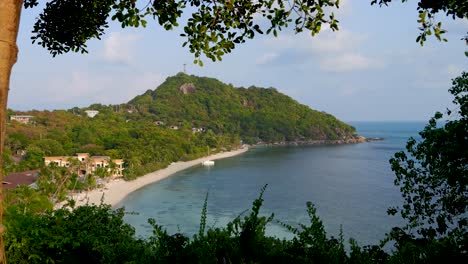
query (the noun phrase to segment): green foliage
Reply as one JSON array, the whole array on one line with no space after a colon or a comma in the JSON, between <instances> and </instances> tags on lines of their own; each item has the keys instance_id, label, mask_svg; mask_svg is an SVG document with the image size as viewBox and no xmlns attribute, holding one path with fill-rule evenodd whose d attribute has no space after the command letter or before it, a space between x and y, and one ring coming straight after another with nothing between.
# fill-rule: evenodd
<instances>
[{"instance_id":1,"label":"green foliage","mask_svg":"<svg viewBox=\"0 0 468 264\"><path fill-rule=\"evenodd\" d=\"M5 240L8 260L13 263L237 263L360 263L439 263L447 259L456 259L462 262L468 259L465 251L459 249L454 241L448 238L437 240L426 240L404 239L404 233L391 254L384 252L380 247L375 245L360 247L357 242L351 239L349 251L345 249L342 230L338 239L327 236L324 227L312 203L307 203L307 210L310 220L310 224L300 224L297 228L290 225L282 224L295 235L292 240L283 240L265 235L265 226L273 220L273 215L266 217L260 214L265 186L253 204L249 213L243 217L244 212L224 227L206 229L207 196L203 207L199 233L190 238L179 233L171 235L153 219L147 220L153 228L152 236L145 240L135 237L134 229L123 221L124 209L113 210L108 205L78 207L71 210L64 208L55 211L45 210L43 206L36 207L41 209L31 210L32 202L38 193L26 187L18 189L17 193L27 193L18 204L8 208L6 212L6 227ZM17 196L10 194L8 201L15 200Z\"/></svg>"},{"instance_id":2,"label":"green foliage","mask_svg":"<svg viewBox=\"0 0 468 264\"><path fill-rule=\"evenodd\" d=\"M39 172L40 176L36 183L37 186L40 191L54 202L61 201L66 197L69 185L71 181L71 175L66 167L59 167L53 163L48 166L44 166Z\"/></svg>"},{"instance_id":3,"label":"green foliage","mask_svg":"<svg viewBox=\"0 0 468 264\"><path fill-rule=\"evenodd\" d=\"M99 156L104 155L125 160L124 179L131 180L145 174L165 167L173 162L190 160L218 152L237 148L242 140L248 143L295 141L318 141L325 143L331 140L339 140L354 139L356 130L328 114L312 110L272 88L266 89L254 87L246 88L236 88L211 78L201 78L180 73L169 78L154 91L148 91L132 100L127 104L113 105L94 104L84 109L97 109L100 113L93 118L86 117L83 109L75 108L65 111L32 111L24 113L35 117L36 122L34 126L13 122L7 128L7 152L15 157L8 156L4 161L4 167L11 171L17 171L42 168L44 156L72 156L76 153L88 153ZM87 181L73 182L80 189L85 189L96 184L91 177ZM191 83L195 89L190 93L184 94L179 87ZM66 171L70 180L72 172L78 173L79 169L75 163L72 170ZM106 177L103 171L98 171L99 177ZM194 133L191 128L198 128L203 130ZM165 125L156 125L155 121L162 121ZM178 130L170 129L172 125L179 126ZM20 163L15 164L15 159Z\"/></svg>"},{"instance_id":4,"label":"green foliage","mask_svg":"<svg viewBox=\"0 0 468 264\"><path fill-rule=\"evenodd\" d=\"M442 27L442 23L437 21L436 20L436 14L442 13L453 19L468 19L468 6L465 0L441 0L437 1L427 0L419 0L418 2L417 9L419 13L417 22L421 25L419 26L420 33L416 39L417 42L423 45L427 39L427 37L433 35L440 41L448 41L442 36L447 32ZM371 4L387 5L393 1L391 0L372 0ZM468 34L462 38L468 46ZM406 2L409 0L401 0L401 2ZM468 55L468 52L464 53Z\"/></svg>"},{"instance_id":5,"label":"green foliage","mask_svg":"<svg viewBox=\"0 0 468 264\"><path fill-rule=\"evenodd\" d=\"M321 28L327 24L332 30L338 30L338 21L335 17L333 11L339 8L339 0L308 1L294 0L281 1L271 0L249 1L219 1L181 0L161 1L145 0L139 9L137 0L94 0L90 1L68 0L54 0L47 3L43 11L39 16L34 26L32 40L50 51L53 56L71 51L87 53L87 41L94 38L100 39L108 25L108 17L119 22L122 27L147 27L147 17L154 19L156 23L166 30L171 30L179 26L179 21L184 11L191 12L183 27L184 33L180 34L185 40L183 47L187 46L195 56L194 64L204 65L201 60L202 55L211 60L216 61L221 60L223 55L229 53L239 45L256 36L264 34L272 34L276 37L278 33L288 27L292 27L295 34L307 30L313 36L320 32ZM415 40L423 46L428 36L434 36L440 41L448 41L443 37L446 32L442 27L441 22L436 21L436 15L441 13L454 19L466 19L468 15L468 8L465 0L445 0L441 1L419 0L417 9L419 13L418 19L420 33ZM393 0L370 0L371 4L388 5ZM28 0L23 3L26 8L36 6L38 0ZM468 43L468 35L462 38Z\"/></svg>"},{"instance_id":6,"label":"green foliage","mask_svg":"<svg viewBox=\"0 0 468 264\"><path fill-rule=\"evenodd\" d=\"M205 198L202 210L200 224L199 233L199 237L201 237L205 234L206 224L207 212L208 196L208 192L205 197Z\"/></svg>"},{"instance_id":7,"label":"green foliage","mask_svg":"<svg viewBox=\"0 0 468 264\"><path fill-rule=\"evenodd\" d=\"M209 78L201 78L180 73L173 77L170 77L153 92L148 91L143 95L136 97L128 103L135 107L147 106L149 110L148 116L155 120L162 120L168 125L174 125L181 121L188 121L195 127L206 127L209 132L204 134L204 140L212 147L217 144L210 133L237 134L244 140L248 142L264 141L271 142L310 140L337 140L353 138L355 129L345 124L328 114L312 110L308 107L300 104L291 98L272 88L267 89L255 87L245 88L234 88L215 79ZM188 84L192 85L196 89L184 95L180 88Z\"/></svg>"},{"instance_id":8,"label":"green foliage","mask_svg":"<svg viewBox=\"0 0 468 264\"><path fill-rule=\"evenodd\" d=\"M44 163L43 159L44 155L44 151L37 147L33 146L28 146L26 149L26 153L25 157L21 160L18 166L19 166L20 170L27 170L40 168L42 167Z\"/></svg>"},{"instance_id":9,"label":"green foliage","mask_svg":"<svg viewBox=\"0 0 468 264\"><path fill-rule=\"evenodd\" d=\"M40 214L33 214L29 213L16 215L15 221L7 221L5 237L8 260L12 263L149 263L144 241L135 238L133 228L123 222L123 210L112 211L110 206L85 206L76 208L72 211L61 209Z\"/></svg>"},{"instance_id":10,"label":"green foliage","mask_svg":"<svg viewBox=\"0 0 468 264\"><path fill-rule=\"evenodd\" d=\"M397 263L424 263L431 262L438 263L443 262L445 257L450 256L461 260L468 261L468 255L466 251L468 247L468 220L467 216L468 204L468 97L468 73L464 72L460 76L454 79L450 91L454 97L453 103L457 106L455 111L447 110L446 121L441 121L443 114L437 112L426 127L420 132L421 140L410 138L406 147L406 152L399 152L390 160L392 168L396 175L395 184L400 187L403 198L403 206L399 208L390 208L387 213L394 214L399 212L406 221L406 226L393 228L386 240L396 242L397 252L391 259Z\"/></svg>"},{"instance_id":11,"label":"green foliage","mask_svg":"<svg viewBox=\"0 0 468 264\"><path fill-rule=\"evenodd\" d=\"M43 11L39 16L34 25L33 32L32 41L49 50L53 56L71 51L84 53L87 52L86 47L86 42L90 39L95 38L100 39L100 36L104 33L104 29L108 27L107 22L113 0L92 0L88 1L74 0L54 0L47 3Z\"/></svg>"},{"instance_id":12,"label":"green foliage","mask_svg":"<svg viewBox=\"0 0 468 264\"><path fill-rule=\"evenodd\" d=\"M5 146L11 150L11 151L16 153L17 152L25 149L29 144L29 140L26 135L16 132L14 133L10 133L6 139L5 144Z\"/></svg>"},{"instance_id":13,"label":"green foliage","mask_svg":"<svg viewBox=\"0 0 468 264\"><path fill-rule=\"evenodd\" d=\"M466 235L468 228L467 216L468 204L468 124L468 73L464 72L461 76L454 79L450 91L456 98L452 101L458 109L456 112L448 111L447 115L448 121L438 124L444 115L438 112L420 134L421 138L420 143L412 138L408 141L405 152L398 152L390 161L396 176L395 184L399 186L404 200L403 208L399 209L403 218L407 220L406 229L417 231L423 238L433 239L438 237ZM395 214L398 209L393 207L389 212ZM456 119L450 120L451 117Z\"/></svg>"},{"instance_id":14,"label":"green foliage","mask_svg":"<svg viewBox=\"0 0 468 264\"><path fill-rule=\"evenodd\" d=\"M17 166L14 160L13 161L13 156L10 150L6 148L5 148L2 154L2 156L3 156L1 169L3 170L3 174L1 175L7 175L15 171L17 167Z\"/></svg>"},{"instance_id":15,"label":"green foliage","mask_svg":"<svg viewBox=\"0 0 468 264\"><path fill-rule=\"evenodd\" d=\"M30 145L36 147L39 149L41 149L45 156L51 156L53 155L56 156L60 156L65 154L65 152L62 146L58 141L53 139L48 138L46 139L42 139L34 141L34 143Z\"/></svg>"},{"instance_id":16,"label":"green foliage","mask_svg":"<svg viewBox=\"0 0 468 264\"><path fill-rule=\"evenodd\" d=\"M72 0L55 0L47 2L43 11L39 16L34 26L32 40L42 46L48 49L53 56L71 51L83 53L87 52L86 42L90 39L95 38L100 39L108 25L107 18L112 14L111 19L116 20L124 27L146 27L148 15L166 30L171 30L180 25L178 21L184 11L192 12L183 28L184 32L181 36L187 39L182 46L188 45L189 50L196 56L194 63L202 65L200 58L202 54L213 61L221 60L222 56L230 52L239 44L253 38L258 34L272 34L277 37L278 32L289 26L297 33L307 30L313 35L317 34L324 25L329 25L332 30L338 30L338 21L331 10L339 8L339 0L305 1L281 1L271 0L249 1L203 1L197 0L143 1L142 8L138 7L136 0L92 0L88 1ZM37 5L37 0L31 0L23 2L26 8Z\"/></svg>"},{"instance_id":17,"label":"green foliage","mask_svg":"<svg viewBox=\"0 0 468 264\"><path fill-rule=\"evenodd\" d=\"M4 214L4 218L5 222L15 222L16 216L19 214L26 214L30 213L35 214L40 214L52 209L53 206L48 197L42 192L32 188L28 186L18 186L17 188L6 191L5 195L4 206L6 209Z\"/></svg>"}]
</instances>

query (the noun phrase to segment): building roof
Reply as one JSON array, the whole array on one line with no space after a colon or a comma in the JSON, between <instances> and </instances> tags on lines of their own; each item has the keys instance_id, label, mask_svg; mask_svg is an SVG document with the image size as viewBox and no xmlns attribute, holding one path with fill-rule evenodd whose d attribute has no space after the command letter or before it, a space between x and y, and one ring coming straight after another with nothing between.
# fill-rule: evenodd
<instances>
[{"instance_id":1,"label":"building roof","mask_svg":"<svg viewBox=\"0 0 468 264\"><path fill-rule=\"evenodd\" d=\"M27 115L12 115L9 117L22 118L32 118L35 116Z\"/></svg>"},{"instance_id":2,"label":"building roof","mask_svg":"<svg viewBox=\"0 0 468 264\"><path fill-rule=\"evenodd\" d=\"M20 185L30 185L37 181L38 175L38 171L36 170L30 170L32 171L28 171L13 173L8 175L3 179L2 188L5 189L13 189Z\"/></svg>"},{"instance_id":3,"label":"building roof","mask_svg":"<svg viewBox=\"0 0 468 264\"><path fill-rule=\"evenodd\" d=\"M45 160L66 160L70 158L71 157L65 156L53 156L51 157L44 157Z\"/></svg>"}]
</instances>

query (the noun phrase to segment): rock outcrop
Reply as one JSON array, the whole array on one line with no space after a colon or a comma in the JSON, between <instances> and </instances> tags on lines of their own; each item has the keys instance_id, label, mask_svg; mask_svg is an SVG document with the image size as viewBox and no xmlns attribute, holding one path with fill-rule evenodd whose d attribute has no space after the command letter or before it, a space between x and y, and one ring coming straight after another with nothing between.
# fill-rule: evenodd
<instances>
[{"instance_id":1,"label":"rock outcrop","mask_svg":"<svg viewBox=\"0 0 468 264\"><path fill-rule=\"evenodd\" d=\"M195 92L196 90L196 88L194 84L192 83L185 83L179 87L179 90L184 94L191 94Z\"/></svg>"}]
</instances>

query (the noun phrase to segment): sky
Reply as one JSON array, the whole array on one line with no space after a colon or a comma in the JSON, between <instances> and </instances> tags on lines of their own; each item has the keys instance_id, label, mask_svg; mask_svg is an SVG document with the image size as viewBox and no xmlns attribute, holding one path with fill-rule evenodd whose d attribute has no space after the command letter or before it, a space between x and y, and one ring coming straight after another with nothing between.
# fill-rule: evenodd
<instances>
[{"instance_id":1,"label":"sky","mask_svg":"<svg viewBox=\"0 0 468 264\"><path fill-rule=\"evenodd\" d=\"M317 36L311 37L309 33L294 34L291 28L287 28L275 38L271 35L258 37L239 46L231 53L224 56L222 61L214 63L205 59L203 68L193 64L194 57L187 48L182 47L184 40L180 35L182 28L167 32L150 20L146 28L130 29L121 29L119 24L111 21L110 26L101 40L93 40L88 43L89 54L65 54L53 58L48 51L30 41L33 24L42 8L23 10L18 38L19 56L12 73L8 107L15 110L49 110L88 106L93 103L112 104L124 103L149 89L153 90L168 77L183 71L184 63L188 74L212 77L238 87L248 87L252 85L263 87L272 87L302 103L318 110L328 112L345 121L426 121L437 111L442 111L451 106L451 96L448 92L452 79L468 68L468 58L463 55L467 48L461 39L468 30L468 21L441 18L448 43L441 43L431 37L422 48L415 40L418 34L417 13L415 3L400 3L396 1L387 7L370 6L370 0L342 0L340 9L336 12L341 30L334 32L326 28Z\"/></svg>"}]
</instances>

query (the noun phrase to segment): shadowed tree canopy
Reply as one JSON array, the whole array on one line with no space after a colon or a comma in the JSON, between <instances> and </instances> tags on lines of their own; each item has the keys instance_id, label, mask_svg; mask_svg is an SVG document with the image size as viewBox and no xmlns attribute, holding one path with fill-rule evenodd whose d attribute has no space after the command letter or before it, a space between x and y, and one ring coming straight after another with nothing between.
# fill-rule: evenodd
<instances>
[{"instance_id":1,"label":"shadowed tree canopy","mask_svg":"<svg viewBox=\"0 0 468 264\"><path fill-rule=\"evenodd\" d=\"M439 41L448 41L442 35L447 32L442 27L442 23L436 20L437 14L441 13L453 19L468 19L468 1L464 0L419 0L417 7L419 14L417 22L421 25L419 28L420 32L415 41L423 45L428 36L434 35ZM370 4L378 4L381 6L387 6L393 0L372 0ZM468 33L462 38L468 46ZM408 0L401 0L401 2L408 2ZM468 51L466 51L464 55L468 56Z\"/></svg>"},{"instance_id":2,"label":"shadowed tree canopy","mask_svg":"<svg viewBox=\"0 0 468 264\"><path fill-rule=\"evenodd\" d=\"M48 49L53 56L70 51L86 53L86 41L92 38L100 38L108 26L109 18L118 21L122 27L133 27L146 26L148 18L153 19L166 30L170 30L179 25L182 15L185 11L190 14L183 28L184 32L180 35L186 39L182 46L188 45L189 50L195 55L195 63L202 64L199 58L203 55L214 61L221 60L223 55L232 51L235 47L258 34L272 34L276 36L278 31L290 25L296 33L308 30L314 35L319 32L323 25L327 25L333 30L338 30L338 22L332 11L339 6L339 0L304 1L300 0L261 0L257 1L243 0L212 0L208 1L192 0L173 0L163 1L141 0L53 0L48 2L34 25L32 41ZM423 45L428 36L434 35L439 41L447 41L442 35L447 32L442 28L441 22L436 21L436 15L441 13L454 19L460 19L467 18L468 10L468 2L464 0L419 0L417 9L419 14L420 33L415 40ZM27 0L23 2L26 8L36 6L39 0ZM388 5L393 0L372 0L370 4ZM462 38L468 43L468 34Z\"/></svg>"},{"instance_id":3,"label":"shadowed tree canopy","mask_svg":"<svg viewBox=\"0 0 468 264\"><path fill-rule=\"evenodd\" d=\"M464 72L453 80L450 92L454 97L455 111L448 110L445 116L438 111L423 131L419 133L422 141L410 138L404 151L399 152L390 160L392 168L396 175L395 184L399 186L403 197L403 208L389 208L389 214L396 214L398 210L407 223L403 230L414 236L415 231L421 238L430 239L448 237L458 242L459 246L465 248L465 255L468 242L468 144L468 73ZM401 230L397 229L393 232L395 236ZM449 120L444 122L442 118Z\"/></svg>"},{"instance_id":4,"label":"shadowed tree canopy","mask_svg":"<svg viewBox=\"0 0 468 264\"><path fill-rule=\"evenodd\" d=\"M43 11L39 16L34 26L32 40L50 51L53 56L70 51L86 53L86 41L92 38L100 38L108 26L109 17L113 20L118 21L122 27L133 27L146 26L148 18L153 19L166 30L170 30L178 26L184 11L190 12L183 28L184 33L180 35L185 38L184 46L188 45L189 50L195 55L197 63L201 64L199 58L203 55L214 61L220 60L223 55L232 51L235 47L258 34L274 34L286 27L292 26L294 31L298 33L308 29L313 35L319 32L322 26L326 24L333 30L338 30L338 23L332 11L339 6L339 0L304 1L292 0L285 1L269 0L252 1L248 0L238 0L234 1L218 0L203 1L197 0L140 1L132 0L54 0L47 3ZM37 5L38 0L26 0L24 6L29 7Z\"/></svg>"}]
</instances>

